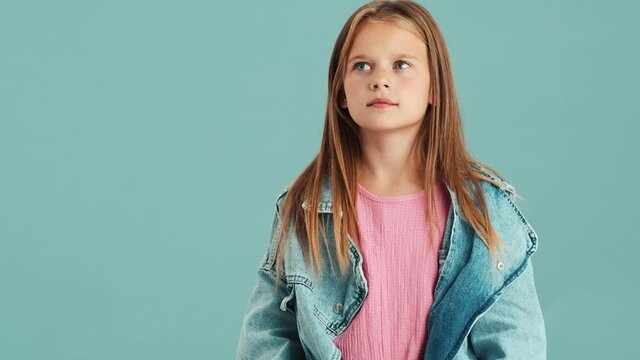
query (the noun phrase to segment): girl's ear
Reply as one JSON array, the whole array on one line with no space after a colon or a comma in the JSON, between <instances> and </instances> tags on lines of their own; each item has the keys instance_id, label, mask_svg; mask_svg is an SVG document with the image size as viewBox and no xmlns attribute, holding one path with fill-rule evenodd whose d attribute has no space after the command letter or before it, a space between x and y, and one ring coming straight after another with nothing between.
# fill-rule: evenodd
<instances>
[{"instance_id":1,"label":"girl's ear","mask_svg":"<svg viewBox=\"0 0 640 360\"><path fill-rule=\"evenodd\" d=\"M342 100L341 107L344 108L348 108L346 100L346 98Z\"/></svg>"}]
</instances>

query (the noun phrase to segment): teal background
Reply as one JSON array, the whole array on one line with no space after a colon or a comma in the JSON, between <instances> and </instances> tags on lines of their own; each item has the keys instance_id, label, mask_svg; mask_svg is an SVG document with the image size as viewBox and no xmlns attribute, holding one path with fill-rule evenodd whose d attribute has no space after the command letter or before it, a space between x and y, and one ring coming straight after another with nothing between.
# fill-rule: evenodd
<instances>
[{"instance_id":1,"label":"teal background","mask_svg":"<svg viewBox=\"0 0 640 360\"><path fill-rule=\"evenodd\" d=\"M329 56L341 25L363 1L216 2L212 1L0 1L0 359L234 359L242 318L265 249L277 194L304 168L318 151L324 117ZM450 51L468 144L474 156L500 171L525 198L520 207L539 235L539 250L533 257L538 291L546 322L549 359L633 358L640 297L638 286L637 186L638 162L639 2L627 1L422 1L442 28Z\"/></svg>"}]
</instances>

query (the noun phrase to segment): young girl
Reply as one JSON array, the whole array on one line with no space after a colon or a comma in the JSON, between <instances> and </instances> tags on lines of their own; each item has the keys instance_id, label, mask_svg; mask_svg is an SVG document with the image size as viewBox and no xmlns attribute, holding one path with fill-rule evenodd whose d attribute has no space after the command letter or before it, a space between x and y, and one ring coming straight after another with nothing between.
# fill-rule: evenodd
<instances>
[{"instance_id":1,"label":"young girl","mask_svg":"<svg viewBox=\"0 0 640 360\"><path fill-rule=\"evenodd\" d=\"M496 171L472 158L465 147L449 57L442 34L428 11L413 1L374 1L359 8L347 21L337 39L330 62L327 112L320 151L306 169L277 197L269 246L258 269L258 282L251 295L242 326L237 352L237 359L546 359L546 339L544 322L535 287L530 256L537 250L537 236L515 203L515 190Z\"/></svg>"}]
</instances>

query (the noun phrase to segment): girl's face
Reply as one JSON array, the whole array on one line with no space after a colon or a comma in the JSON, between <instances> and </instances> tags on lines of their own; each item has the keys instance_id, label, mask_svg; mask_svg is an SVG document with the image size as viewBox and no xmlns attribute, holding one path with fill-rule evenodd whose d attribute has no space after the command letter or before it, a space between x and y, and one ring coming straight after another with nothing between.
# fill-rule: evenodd
<instances>
[{"instance_id":1,"label":"girl's face","mask_svg":"<svg viewBox=\"0 0 640 360\"><path fill-rule=\"evenodd\" d=\"M424 117L428 103L430 103L429 95L430 79L426 57L427 53L426 44L410 32L392 24L370 21L360 25L348 57L344 81L344 87L346 98L340 106L348 109L350 115L362 130L375 131L393 130L418 125ZM379 107L368 105L377 97L390 99L394 106Z\"/></svg>"}]
</instances>

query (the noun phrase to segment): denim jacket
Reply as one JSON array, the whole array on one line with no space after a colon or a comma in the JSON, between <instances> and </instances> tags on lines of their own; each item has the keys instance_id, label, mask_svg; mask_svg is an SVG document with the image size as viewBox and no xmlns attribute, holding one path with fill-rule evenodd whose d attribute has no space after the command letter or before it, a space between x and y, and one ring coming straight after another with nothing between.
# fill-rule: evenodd
<instances>
[{"instance_id":1,"label":"denim jacket","mask_svg":"<svg viewBox=\"0 0 640 360\"><path fill-rule=\"evenodd\" d=\"M492 265L489 250L463 216L455 193L447 186L452 201L439 254L439 273L428 323L428 337L423 359L435 360L502 359L546 359L546 338L544 321L534 282L534 274L530 257L537 250L537 235L515 203L513 195L504 189L513 187L505 181L496 177L479 167L484 174L497 181L503 188L486 181L481 181L492 224L507 246L501 253L494 272L487 270ZM305 266L302 253L292 225L282 272L276 275L274 230L279 225L281 203L288 190L287 186L277 198L269 246L259 264L257 282L249 298L237 347L237 359L341 359L341 352L332 340L345 330L357 314L367 295L367 280L363 273L361 252L349 236L349 246L352 265L344 276L337 270L332 273L329 266L325 267L325 273L318 276ZM324 181L317 213L325 218L325 234L333 237L331 182ZM275 275L283 280L278 290L274 285ZM324 261L329 256L325 247L321 246ZM310 210L306 200L302 205L306 210Z\"/></svg>"}]
</instances>

